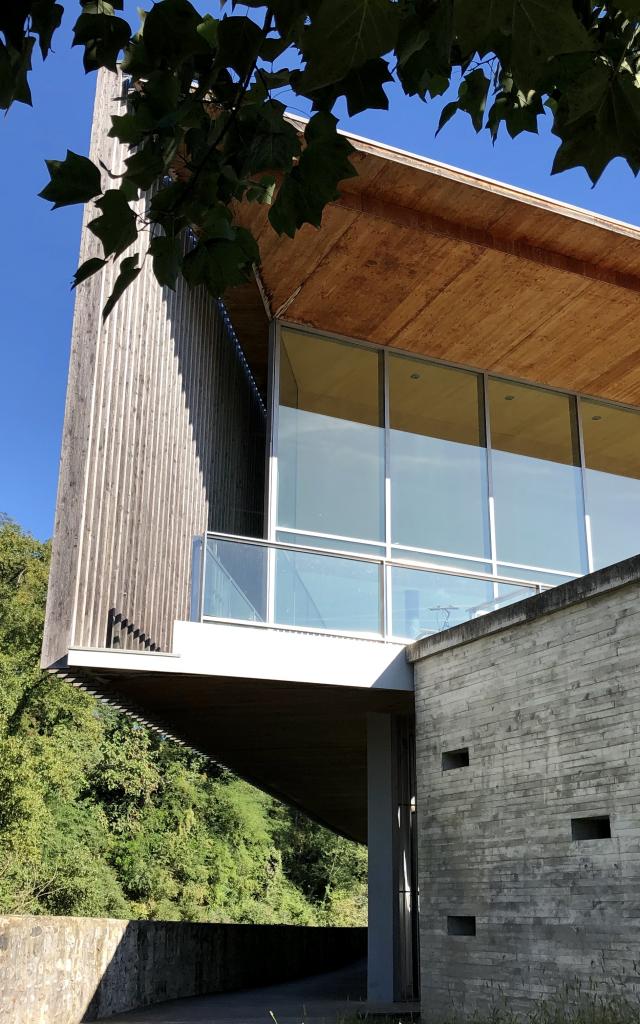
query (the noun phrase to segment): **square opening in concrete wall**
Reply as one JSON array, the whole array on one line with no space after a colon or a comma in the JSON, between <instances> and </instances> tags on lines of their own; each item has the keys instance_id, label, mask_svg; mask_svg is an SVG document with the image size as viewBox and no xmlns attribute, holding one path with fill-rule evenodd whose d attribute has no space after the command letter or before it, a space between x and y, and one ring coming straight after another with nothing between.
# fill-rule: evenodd
<instances>
[{"instance_id":1,"label":"square opening in concrete wall","mask_svg":"<svg viewBox=\"0 0 640 1024\"><path fill-rule=\"evenodd\" d=\"M447 917L447 934L459 936L476 936L476 920L475 916L469 916L451 915Z\"/></svg>"},{"instance_id":2,"label":"square opening in concrete wall","mask_svg":"<svg viewBox=\"0 0 640 1024\"><path fill-rule=\"evenodd\" d=\"M607 814L602 816L571 818L571 825L572 840L577 841L603 839L611 839L611 833L610 818Z\"/></svg>"},{"instance_id":3,"label":"square opening in concrete wall","mask_svg":"<svg viewBox=\"0 0 640 1024\"><path fill-rule=\"evenodd\" d=\"M469 766L469 748L465 747L459 749L442 752L442 770L447 771L467 767Z\"/></svg>"}]
</instances>

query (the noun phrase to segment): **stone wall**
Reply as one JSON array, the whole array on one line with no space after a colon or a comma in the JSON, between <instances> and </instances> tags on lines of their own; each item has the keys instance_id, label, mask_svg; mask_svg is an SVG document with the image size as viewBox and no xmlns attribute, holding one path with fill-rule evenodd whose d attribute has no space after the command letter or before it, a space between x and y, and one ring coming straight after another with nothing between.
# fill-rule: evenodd
<instances>
[{"instance_id":1,"label":"stone wall","mask_svg":"<svg viewBox=\"0 0 640 1024\"><path fill-rule=\"evenodd\" d=\"M58 917L0 917L0 1020L12 1024L76 1024L170 999L232 990L285 980L339 967L366 955L366 928L319 928L272 925L201 924Z\"/></svg>"},{"instance_id":2,"label":"stone wall","mask_svg":"<svg viewBox=\"0 0 640 1024\"><path fill-rule=\"evenodd\" d=\"M423 1018L431 1024L456 1009L471 1012L504 1001L523 1012L535 998L553 995L569 985L571 1000L594 985L637 997L640 983L640 558L636 558L412 645L407 654L415 664Z\"/></svg>"}]
</instances>

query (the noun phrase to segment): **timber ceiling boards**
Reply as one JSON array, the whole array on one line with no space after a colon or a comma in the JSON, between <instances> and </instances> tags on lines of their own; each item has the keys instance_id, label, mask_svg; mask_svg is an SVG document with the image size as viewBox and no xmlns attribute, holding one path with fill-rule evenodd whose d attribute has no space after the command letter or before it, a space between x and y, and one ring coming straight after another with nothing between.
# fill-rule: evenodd
<instances>
[{"instance_id":1,"label":"timber ceiling boards","mask_svg":"<svg viewBox=\"0 0 640 1024\"><path fill-rule=\"evenodd\" d=\"M293 240L275 235L268 224L265 208L256 204L240 207L240 220L258 235L262 256L260 277L271 315L299 324L485 370L640 406L640 229L363 140L354 139L359 177L344 182L341 198L327 208L320 231L306 225Z\"/></svg>"}]
</instances>

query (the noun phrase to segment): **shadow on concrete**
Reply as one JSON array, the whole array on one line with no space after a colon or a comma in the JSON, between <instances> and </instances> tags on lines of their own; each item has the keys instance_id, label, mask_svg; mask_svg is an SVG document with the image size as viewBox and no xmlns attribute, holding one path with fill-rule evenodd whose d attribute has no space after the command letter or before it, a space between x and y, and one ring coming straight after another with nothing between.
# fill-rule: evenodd
<instances>
[{"instance_id":1,"label":"shadow on concrete","mask_svg":"<svg viewBox=\"0 0 640 1024\"><path fill-rule=\"evenodd\" d=\"M340 972L344 966L356 962L366 955L367 928L313 927L286 925L233 924L203 924L183 922L123 921L103 921L100 935L93 935L93 950L90 957L89 942L86 949L88 959L92 960L95 990L89 999L89 992L74 994L84 1009L76 1019L85 1022L113 1018L114 1014L192 997L215 997L279 983L287 984L313 973L338 971L339 977L319 987L323 994L336 985L335 997L358 998L363 987L360 976L349 968L343 978Z\"/></svg>"},{"instance_id":2,"label":"shadow on concrete","mask_svg":"<svg viewBox=\"0 0 640 1024\"><path fill-rule=\"evenodd\" d=\"M106 1024L213 1024L273 1024L272 1013L278 1024L333 1024L355 1016L363 1007L366 994L366 960L331 972L277 985L209 996L175 1000L143 1009L99 1019Z\"/></svg>"}]
</instances>

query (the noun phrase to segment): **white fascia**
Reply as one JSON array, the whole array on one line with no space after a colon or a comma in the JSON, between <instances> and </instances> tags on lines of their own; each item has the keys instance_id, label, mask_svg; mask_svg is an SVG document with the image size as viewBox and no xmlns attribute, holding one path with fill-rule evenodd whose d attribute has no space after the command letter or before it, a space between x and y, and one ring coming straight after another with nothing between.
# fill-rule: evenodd
<instances>
[{"instance_id":1,"label":"white fascia","mask_svg":"<svg viewBox=\"0 0 640 1024\"><path fill-rule=\"evenodd\" d=\"M404 644L364 639L229 623L176 621L174 627L174 648L171 654L110 649L70 649L67 660L67 668L83 668L237 678L357 687L413 692L413 668L407 663Z\"/></svg>"}]
</instances>

